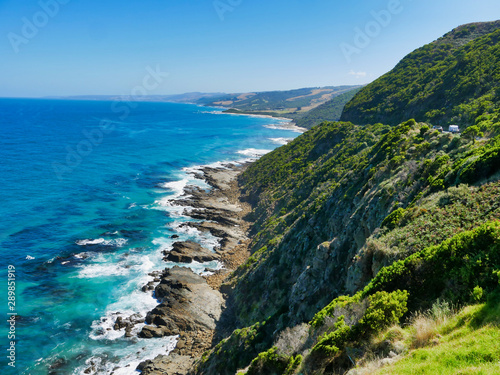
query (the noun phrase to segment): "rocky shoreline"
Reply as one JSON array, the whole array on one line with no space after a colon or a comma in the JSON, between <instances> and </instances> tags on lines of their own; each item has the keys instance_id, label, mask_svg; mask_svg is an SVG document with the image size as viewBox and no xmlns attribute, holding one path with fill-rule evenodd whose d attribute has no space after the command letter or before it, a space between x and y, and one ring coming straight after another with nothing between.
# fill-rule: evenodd
<instances>
[{"instance_id":1,"label":"rocky shoreline","mask_svg":"<svg viewBox=\"0 0 500 375\"><path fill-rule=\"evenodd\" d=\"M220 246L213 252L192 241L174 242L172 250L164 252L164 261L181 263L204 262L218 260L224 265L220 270L210 270L210 276L201 276L195 273L189 268L178 266L151 274L155 279L141 289L149 294L153 291L160 304L148 313L145 320L146 325L137 335L143 338L152 338L178 335L179 339L175 348L169 355L161 355L152 360L143 361L137 368L143 375L160 375L187 374L192 367L196 359L212 346L214 333L224 309L226 297L220 287L227 276L249 257L247 232L250 224L244 218L251 210L249 205L240 201L240 190L236 178L247 166L230 164L219 168L206 167L199 170L197 177L204 179L211 187L209 192L194 186L186 187L183 196L175 200L176 205L185 207L184 214L198 220L194 222L187 222L182 225L194 227L202 232L208 232L219 239ZM118 322L118 327L122 326L129 330L127 323Z\"/></svg>"}]
</instances>

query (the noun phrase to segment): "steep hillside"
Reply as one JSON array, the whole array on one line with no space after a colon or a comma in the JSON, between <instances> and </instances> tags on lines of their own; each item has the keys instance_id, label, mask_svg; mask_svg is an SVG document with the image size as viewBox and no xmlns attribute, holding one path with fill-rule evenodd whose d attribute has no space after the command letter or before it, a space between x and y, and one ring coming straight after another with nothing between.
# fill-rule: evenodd
<instances>
[{"instance_id":1,"label":"steep hillside","mask_svg":"<svg viewBox=\"0 0 500 375\"><path fill-rule=\"evenodd\" d=\"M500 91L500 47L498 43L500 38L500 21L488 23L479 23L460 26L436 41L416 50L404 58L394 69L363 89L346 105L341 120L364 124L381 122L385 124L395 125L409 118L414 118L418 121L425 121L437 125L459 124L464 127L489 119L488 114L494 114L493 122L498 119Z\"/></svg>"},{"instance_id":2,"label":"steep hillside","mask_svg":"<svg viewBox=\"0 0 500 375\"><path fill-rule=\"evenodd\" d=\"M379 124L362 127L347 123L322 123L289 144L263 157L243 174L242 179L248 199L254 206L253 218L256 222L253 229L252 256L234 273L227 286L234 289L229 303L231 308L225 311L225 319L234 323L233 327L245 327L216 347L216 351L202 362L199 374L228 374L249 364L250 357L271 348L278 338L278 334L290 326L310 337L309 328L300 328L302 323L311 320L319 310L337 296L354 293L362 289L383 267L433 245L439 245L448 238L486 222L500 219L498 172L500 168L500 137L474 143L459 136L432 131L427 125L409 121L393 128ZM434 297L447 296L445 287L431 296L415 300L411 291L408 305L412 310L432 304ZM467 186L478 182L482 183L480 189Z\"/></svg>"},{"instance_id":3,"label":"steep hillside","mask_svg":"<svg viewBox=\"0 0 500 375\"><path fill-rule=\"evenodd\" d=\"M478 325L450 326L448 331L471 336L473 331L484 336L484 343L493 342L500 336L497 327L482 329L491 319L480 314L478 308L494 315L498 312L500 269L500 126L493 100L475 121L479 126L460 135L433 130L431 124L412 120L387 120L389 124L356 125L350 122L323 122L284 146L264 156L248 168L240 177L244 197L252 206L251 256L226 281L221 290L230 295L222 319L224 329L218 333L223 339L197 363L196 374L233 375L238 370L249 375L333 374L346 372L357 365L373 372L369 364L383 357L386 365L416 349L439 342L438 328L444 324L440 317L445 315L455 319L465 313L448 310L487 301L486 306L472 308ZM448 66L460 67L461 57L450 51L464 48L473 58L495 53L500 30L480 37L496 23L454 30L432 46L416 51L417 64L408 58L397 66L407 66L399 72L400 79L410 84L431 50L431 60L421 73L424 77L436 71L435 61L444 50ZM498 86L478 83L491 79L493 67L476 70L474 89L463 89L462 70L456 68L457 87L450 79L448 89L454 96L451 108L466 108L484 101L484 91L498 90ZM351 109L366 92L395 91L390 73L359 92L351 102ZM492 369L491 364L497 357L487 348L479 348L484 357L471 361L454 358L456 369L468 362L482 369ZM419 337L419 315L437 327L425 340ZM420 107L402 101L394 99L394 112L401 115ZM422 95L422 106L436 102ZM456 352L472 355L465 347ZM446 337L452 343L455 335ZM358 374L354 368L350 375Z\"/></svg>"},{"instance_id":4,"label":"steep hillside","mask_svg":"<svg viewBox=\"0 0 500 375\"><path fill-rule=\"evenodd\" d=\"M356 88L340 95L317 107L304 114L303 116L295 120L297 126L309 129L325 121L339 121L344 107L354 96L362 88Z\"/></svg>"}]
</instances>

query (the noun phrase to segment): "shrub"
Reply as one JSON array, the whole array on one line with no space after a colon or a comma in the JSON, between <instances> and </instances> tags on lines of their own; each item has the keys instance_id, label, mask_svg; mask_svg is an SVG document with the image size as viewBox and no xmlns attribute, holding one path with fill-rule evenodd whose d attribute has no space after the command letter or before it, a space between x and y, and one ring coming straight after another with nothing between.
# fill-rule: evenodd
<instances>
[{"instance_id":1,"label":"shrub","mask_svg":"<svg viewBox=\"0 0 500 375\"><path fill-rule=\"evenodd\" d=\"M255 375L262 374L269 375L274 374L281 375L287 368L288 362L288 358L277 353L277 349L274 347L264 352L260 353L252 362L247 372L247 375Z\"/></svg>"},{"instance_id":2,"label":"shrub","mask_svg":"<svg viewBox=\"0 0 500 375\"><path fill-rule=\"evenodd\" d=\"M300 355L298 355L294 357L292 356L289 361L288 364L288 365L283 374L284 375L292 375L295 371L300 365L301 364L303 359L302 355L298 354Z\"/></svg>"},{"instance_id":3,"label":"shrub","mask_svg":"<svg viewBox=\"0 0 500 375\"><path fill-rule=\"evenodd\" d=\"M384 219L381 225L381 227L386 227L391 230L396 228L400 222L404 215L405 211L406 210L401 207L395 210Z\"/></svg>"},{"instance_id":4,"label":"shrub","mask_svg":"<svg viewBox=\"0 0 500 375\"><path fill-rule=\"evenodd\" d=\"M472 292L472 296L475 302L481 302L484 296L484 289L479 286L475 286Z\"/></svg>"},{"instance_id":5,"label":"shrub","mask_svg":"<svg viewBox=\"0 0 500 375\"><path fill-rule=\"evenodd\" d=\"M340 296L334 300L324 308L317 313L315 315L310 323L312 326L317 328L323 324L326 316L334 316L335 309L347 308L355 304L359 303L359 296L352 296L354 297L346 296Z\"/></svg>"},{"instance_id":6,"label":"shrub","mask_svg":"<svg viewBox=\"0 0 500 375\"><path fill-rule=\"evenodd\" d=\"M430 130L430 127L427 125L423 125L420 129L420 135L422 138L425 134L426 133Z\"/></svg>"},{"instance_id":7,"label":"shrub","mask_svg":"<svg viewBox=\"0 0 500 375\"><path fill-rule=\"evenodd\" d=\"M390 293L384 291L378 292L368 298L369 300L369 306L359 324L365 332L376 332L381 330L381 329L399 322L399 320L407 310L408 291L397 290L396 292Z\"/></svg>"},{"instance_id":8,"label":"shrub","mask_svg":"<svg viewBox=\"0 0 500 375\"><path fill-rule=\"evenodd\" d=\"M342 316L338 318L338 319L333 332L324 334L313 348L313 352L319 352L322 354L330 356L334 356L343 348L345 344L349 339L352 333L350 327L345 324L344 317Z\"/></svg>"},{"instance_id":9,"label":"shrub","mask_svg":"<svg viewBox=\"0 0 500 375\"><path fill-rule=\"evenodd\" d=\"M475 143L476 137L481 137L485 135L483 134L478 126L474 125L469 127L463 131L462 135L464 138L469 139L473 141L473 143Z\"/></svg>"},{"instance_id":10,"label":"shrub","mask_svg":"<svg viewBox=\"0 0 500 375\"><path fill-rule=\"evenodd\" d=\"M329 356L335 356L342 350L348 342L354 341L359 342L367 338L372 334L380 331L381 329L399 322L399 320L407 310L406 303L409 294L405 291L398 290L392 293L382 292L378 292L368 298L369 305L364 314L362 319L354 326L350 328L345 322L345 316L338 317L333 331L324 334L313 348L313 352Z\"/></svg>"},{"instance_id":11,"label":"shrub","mask_svg":"<svg viewBox=\"0 0 500 375\"><path fill-rule=\"evenodd\" d=\"M434 303L429 311L430 316L436 321L440 324L443 323L451 316L452 312L451 304L448 302L443 300L437 299L435 303Z\"/></svg>"},{"instance_id":12,"label":"shrub","mask_svg":"<svg viewBox=\"0 0 500 375\"><path fill-rule=\"evenodd\" d=\"M477 285L489 292L498 286L498 278L491 270L500 268L500 222L489 222L471 231L460 233L436 246L429 247L391 265L382 269L364 290L358 298L366 297L372 295L378 291L391 291L401 289L409 290L410 298L408 302L410 307L417 307L441 297L447 297L453 302L467 302L471 300L471 291Z\"/></svg>"},{"instance_id":13,"label":"shrub","mask_svg":"<svg viewBox=\"0 0 500 375\"><path fill-rule=\"evenodd\" d=\"M496 147L486 152L465 168L461 173L459 177L462 182L469 183L474 183L484 178L489 177L495 173L500 170L500 147Z\"/></svg>"}]
</instances>

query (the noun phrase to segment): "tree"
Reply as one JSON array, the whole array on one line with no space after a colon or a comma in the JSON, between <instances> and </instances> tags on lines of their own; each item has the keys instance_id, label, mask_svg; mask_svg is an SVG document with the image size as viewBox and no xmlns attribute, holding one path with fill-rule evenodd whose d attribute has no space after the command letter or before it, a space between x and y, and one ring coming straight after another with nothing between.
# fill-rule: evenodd
<instances>
[{"instance_id":1,"label":"tree","mask_svg":"<svg viewBox=\"0 0 500 375\"><path fill-rule=\"evenodd\" d=\"M476 137L481 137L484 135L480 130L478 126L474 125L467 128L463 131L462 136L473 141L473 144L475 144Z\"/></svg>"}]
</instances>

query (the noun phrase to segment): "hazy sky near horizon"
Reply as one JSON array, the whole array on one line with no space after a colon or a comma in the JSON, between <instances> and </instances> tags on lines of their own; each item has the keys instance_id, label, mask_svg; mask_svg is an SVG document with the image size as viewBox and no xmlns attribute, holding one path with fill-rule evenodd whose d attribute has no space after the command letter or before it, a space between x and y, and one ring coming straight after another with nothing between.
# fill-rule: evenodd
<instances>
[{"instance_id":1,"label":"hazy sky near horizon","mask_svg":"<svg viewBox=\"0 0 500 375\"><path fill-rule=\"evenodd\" d=\"M409 52L436 39L457 26L465 23L500 19L500 2L496 0L362 0L352 1L302 0L145 0L141 1L93 0L0 0L0 97L25 97L145 93L149 95L182 93L194 91L209 92L240 92L290 89L304 87L368 83L393 68L396 63Z\"/></svg>"}]
</instances>

